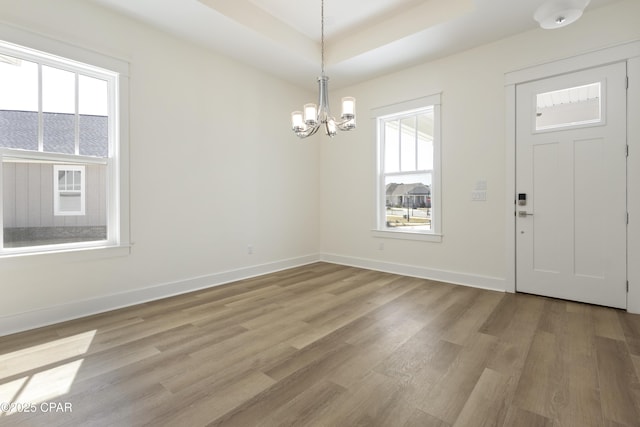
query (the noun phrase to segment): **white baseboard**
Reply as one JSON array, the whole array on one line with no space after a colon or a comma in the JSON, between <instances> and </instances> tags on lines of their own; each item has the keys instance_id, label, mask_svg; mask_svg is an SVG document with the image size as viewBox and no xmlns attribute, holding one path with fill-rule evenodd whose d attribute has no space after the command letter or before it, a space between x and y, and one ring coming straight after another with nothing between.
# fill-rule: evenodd
<instances>
[{"instance_id":1,"label":"white baseboard","mask_svg":"<svg viewBox=\"0 0 640 427\"><path fill-rule=\"evenodd\" d=\"M0 337L7 335L113 310L216 286L261 275L301 266L320 261L320 254L313 254L299 257L202 276L175 282L159 284L149 287L111 295L82 300L7 316L0 316Z\"/></svg>"},{"instance_id":2,"label":"white baseboard","mask_svg":"<svg viewBox=\"0 0 640 427\"><path fill-rule=\"evenodd\" d=\"M7 316L0 316L0 336L7 335L130 306L225 284L232 282L309 264L320 261L433 280L496 291L505 292L505 279L475 275L379 261L368 259L330 254L313 254L304 256L197 277L174 282L160 284L145 288L99 297L71 302L64 304Z\"/></svg>"},{"instance_id":3,"label":"white baseboard","mask_svg":"<svg viewBox=\"0 0 640 427\"><path fill-rule=\"evenodd\" d=\"M393 263L361 258L344 256L340 255L323 253L321 256L321 261L385 272L426 279L433 280L471 287L496 291L505 292L506 282L504 278L500 278L477 275L434 269L423 267Z\"/></svg>"}]
</instances>

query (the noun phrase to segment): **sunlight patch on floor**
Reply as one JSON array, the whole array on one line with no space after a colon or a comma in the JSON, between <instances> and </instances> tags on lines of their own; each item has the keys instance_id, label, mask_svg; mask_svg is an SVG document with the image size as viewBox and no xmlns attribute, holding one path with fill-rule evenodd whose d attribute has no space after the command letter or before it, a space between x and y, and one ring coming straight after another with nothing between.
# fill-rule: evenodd
<instances>
[{"instance_id":1,"label":"sunlight patch on floor","mask_svg":"<svg viewBox=\"0 0 640 427\"><path fill-rule=\"evenodd\" d=\"M87 352L97 330L90 331L38 345L2 355L0 355L0 381L6 378L36 369L85 354Z\"/></svg>"},{"instance_id":2,"label":"sunlight patch on floor","mask_svg":"<svg viewBox=\"0 0 640 427\"><path fill-rule=\"evenodd\" d=\"M60 398L69 392L84 359L79 357L84 355L89 349L97 330L87 332L37 345L6 354L0 356L0 403L11 410L1 412L0 416L7 416L16 412L15 408L24 405L35 405Z\"/></svg>"}]
</instances>

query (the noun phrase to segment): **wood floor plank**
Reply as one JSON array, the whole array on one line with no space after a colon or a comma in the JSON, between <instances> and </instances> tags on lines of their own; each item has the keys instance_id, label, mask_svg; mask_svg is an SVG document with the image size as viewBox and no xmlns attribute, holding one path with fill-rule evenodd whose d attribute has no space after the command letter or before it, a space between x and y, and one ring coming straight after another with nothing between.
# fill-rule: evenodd
<instances>
[{"instance_id":1,"label":"wood floor plank","mask_svg":"<svg viewBox=\"0 0 640 427\"><path fill-rule=\"evenodd\" d=\"M460 414L453 425L453 427L485 427L502 425L506 417L510 401L508 398L511 391L510 382L510 377L490 369L485 369L475 385Z\"/></svg>"},{"instance_id":2,"label":"wood floor plank","mask_svg":"<svg viewBox=\"0 0 640 427\"><path fill-rule=\"evenodd\" d=\"M595 341L597 325L592 312L568 312L565 333L561 338L559 351L562 356L562 369L567 379L567 386L566 401L564 405L558 408L555 420L561 426L600 426L604 420L600 403L597 360Z\"/></svg>"},{"instance_id":3,"label":"wood floor plank","mask_svg":"<svg viewBox=\"0 0 640 427\"><path fill-rule=\"evenodd\" d=\"M547 332L556 336L562 336L566 330L568 313L566 300L557 300L545 297L542 309L543 312L538 324L537 330Z\"/></svg>"},{"instance_id":4,"label":"wood floor plank","mask_svg":"<svg viewBox=\"0 0 640 427\"><path fill-rule=\"evenodd\" d=\"M333 405L343 399L347 392L347 390L340 386L328 381L317 382L277 410L267 414L260 420L256 423L256 427L267 427L279 425L284 426L299 426L316 425L323 422L328 417Z\"/></svg>"},{"instance_id":5,"label":"wood floor plank","mask_svg":"<svg viewBox=\"0 0 640 427\"><path fill-rule=\"evenodd\" d=\"M37 413L0 414L0 426L204 426L418 426L437 427L494 425L498 427L571 426L639 427L640 412L640 316L605 308L523 294L501 293L327 263L316 263L0 338L0 403L29 400L70 402L74 412L65 414Z\"/></svg>"},{"instance_id":6,"label":"wood floor plank","mask_svg":"<svg viewBox=\"0 0 640 427\"><path fill-rule=\"evenodd\" d=\"M553 427L554 425L553 421L540 415L525 410L512 405L509 409L504 425L506 427L514 426L521 427Z\"/></svg>"},{"instance_id":7,"label":"wood floor plank","mask_svg":"<svg viewBox=\"0 0 640 427\"><path fill-rule=\"evenodd\" d=\"M367 314L368 317L376 318L383 317L395 317L400 316L412 319L419 322L428 323L456 301L450 295L453 290L450 286L429 287L429 281L422 281L418 287L412 289L400 296L384 304Z\"/></svg>"},{"instance_id":8,"label":"wood floor plank","mask_svg":"<svg viewBox=\"0 0 640 427\"><path fill-rule=\"evenodd\" d=\"M628 426L637 426L640 419L640 385L625 342L601 337L596 337L596 344L598 363L598 371L600 387L600 397L604 418Z\"/></svg>"},{"instance_id":9,"label":"wood floor plank","mask_svg":"<svg viewBox=\"0 0 640 427\"><path fill-rule=\"evenodd\" d=\"M640 356L632 355L631 354L631 358L635 368L636 373L636 377L640 379Z\"/></svg>"},{"instance_id":10,"label":"wood floor plank","mask_svg":"<svg viewBox=\"0 0 640 427\"><path fill-rule=\"evenodd\" d=\"M226 386L211 390L202 389L188 398L180 397L181 401L187 404L172 408L166 407L161 411L156 412L154 417L148 425L203 426L215 421L216 414L227 413L267 389L275 383L272 379L260 372L248 371L247 373L237 378Z\"/></svg>"},{"instance_id":11,"label":"wood floor plank","mask_svg":"<svg viewBox=\"0 0 640 427\"><path fill-rule=\"evenodd\" d=\"M410 418L407 421L402 427L451 427L451 425L419 410L415 409L411 414Z\"/></svg>"},{"instance_id":12,"label":"wood floor plank","mask_svg":"<svg viewBox=\"0 0 640 427\"><path fill-rule=\"evenodd\" d=\"M469 341L470 337L478 331L503 297L503 293L493 292L481 292L467 310L447 328L447 332L443 335L442 339L449 341L453 343L462 345Z\"/></svg>"},{"instance_id":13,"label":"wood floor plank","mask_svg":"<svg viewBox=\"0 0 640 427\"><path fill-rule=\"evenodd\" d=\"M270 413L277 410L291 401L315 383L322 380L345 361L351 359L357 352L353 346L345 345L327 353L322 357L318 359L276 382L275 384L231 411L223 414L210 425L215 426L246 426L253 425L263 418L265 413Z\"/></svg>"},{"instance_id":14,"label":"wood floor plank","mask_svg":"<svg viewBox=\"0 0 640 427\"><path fill-rule=\"evenodd\" d=\"M375 367L374 370L407 383L413 380L423 384L432 384L446 371L456 358L461 350L462 346L441 340L433 340L422 335L416 334Z\"/></svg>"},{"instance_id":15,"label":"wood floor plank","mask_svg":"<svg viewBox=\"0 0 640 427\"><path fill-rule=\"evenodd\" d=\"M499 337L507 331L514 320L515 321L522 317L521 312L526 313L531 319L535 318L537 325L546 299L525 294L505 294L496 308L481 327L479 332Z\"/></svg>"},{"instance_id":16,"label":"wood floor plank","mask_svg":"<svg viewBox=\"0 0 640 427\"><path fill-rule=\"evenodd\" d=\"M514 404L520 408L543 416L550 419L554 419L560 406L566 405L566 389L567 379L563 370L562 357L559 351L558 338L554 334L538 330L534 336L518 385L514 398Z\"/></svg>"},{"instance_id":17,"label":"wood floor plank","mask_svg":"<svg viewBox=\"0 0 640 427\"><path fill-rule=\"evenodd\" d=\"M533 338L542 315L541 304L536 303L541 302L528 295L509 295L504 298L496 308L485 324L480 329L481 333L489 333L498 338L495 353L488 359L487 367L499 372L519 378L526 360ZM512 311L505 306L505 300L509 305L517 307L517 311ZM507 323L503 325L496 324L496 319L501 319ZM496 312L497 316L493 317Z\"/></svg>"},{"instance_id":18,"label":"wood floor plank","mask_svg":"<svg viewBox=\"0 0 640 427\"><path fill-rule=\"evenodd\" d=\"M558 409L555 419L557 425L565 427L597 427L602 425L603 421L603 416L602 409L600 405L600 395L598 390L590 387L584 387L579 385L569 384L566 396L566 403L562 407Z\"/></svg>"},{"instance_id":19,"label":"wood floor plank","mask_svg":"<svg viewBox=\"0 0 640 427\"><path fill-rule=\"evenodd\" d=\"M410 413L392 415L399 397L400 384L386 376L372 372L367 377L352 387L346 395L337 404L332 405L329 412L322 422L326 425L335 426L341 425L350 426L380 426L391 425L396 422L401 425L408 421Z\"/></svg>"},{"instance_id":20,"label":"wood floor plank","mask_svg":"<svg viewBox=\"0 0 640 427\"><path fill-rule=\"evenodd\" d=\"M368 328L359 339L347 342L359 350L359 355L344 363L332 372L328 378L335 383L343 386L348 389L353 385L369 375L373 368L419 331L424 326L412 320L397 319L396 322L390 323L376 324L374 328Z\"/></svg>"},{"instance_id":21,"label":"wood floor plank","mask_svg":"<svg viewBox=\"0 0 640 427\"><path fill-rule=\"evenodd\" d=\"M630 353L634 355L640 356L640 315L633 316L623 312L618 312L618 318L622 328Z\"/></svg>"},{"instance_id":22,"label":"wood floor plank","mask_svg":"<svg viewBox=\"0 0 640 427\"><path fill-rule=\"evenodd\" d=\"M422 400L415 402L417 407L425 412L445 421L451 424L455 422L472 392L478 380L484 371L488 359L495 349L497 338L483 334L476 334L467 345L459 353L446 372L430 387ZM421 384L414 384L417 389Z\"/></svg>"},{"instance_id":23,"label":"wood floor plank","mask_svg":"<svg viewBox=\"0 0 640 427\"><path fill-rule=\"evenodd\" d=\"M603 307L592 307L592 311L595 324L595 331L596 335L607 338L624 341L625 339L625 334L621 324L616 310Z\"/></svg>"}]
</instances>

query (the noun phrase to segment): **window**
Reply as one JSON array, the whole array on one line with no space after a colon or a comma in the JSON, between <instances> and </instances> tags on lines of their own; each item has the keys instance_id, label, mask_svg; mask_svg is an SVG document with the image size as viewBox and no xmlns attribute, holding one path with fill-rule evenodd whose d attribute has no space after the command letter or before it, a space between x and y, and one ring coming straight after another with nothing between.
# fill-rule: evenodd
<instances>
[{"instance_id":1,"label":"window","mask_svg":"<svg viewBox=\"0 0 640 427\"><path fill-rule=\"evenodd\" d=\"M0 169L1 175L0 256L99 247L115 247L127 244L128 222L124 209L120 183L127 178L121 173L122 155L119 102L123 93L120 87L121 70L127 70L121 62L90 53L87 57L98 58L101 65L113 63L115 71L0 41ZM84 52L76 48L75 53L82 57ZM47 40L46 45L58 46Z\"/></svg>"},{"instance_id":2,"label":"window","mask_svg":"<svg viewBox=\"0 0 640 427\"><path fill-rule=\"evenodd\" d=\"M55 216L73 215L85 215L85 166L59 165L54 165L53 169L54 173L54 187L53 191L54 213Z\"/></svg>"},{"instance_id":3,"label":"window","mask_svg":"<svg viewBox=\"0 0 640 427\"><path fill-rule=\"evenodd\" d=\"M601 82L595 83L548 92L536 94L536 108L535 131L557 130L564 128L599 124L603 122L602 111L603 113L601 92L602 86Z\"/></svg>"},{"instance_id":4,"label":"window","mask_svg":"<svg viewBox=\"0 0 640 427\"><path fill-rule=\"evenodd\" d=\"M440 177L439 164L440 142L440 95L435 95L375 110L378 146L377 225L376 231L387 237L395 237L439 241L440 237L439 213L440 209Z\"/></svg>"}]
</instances>

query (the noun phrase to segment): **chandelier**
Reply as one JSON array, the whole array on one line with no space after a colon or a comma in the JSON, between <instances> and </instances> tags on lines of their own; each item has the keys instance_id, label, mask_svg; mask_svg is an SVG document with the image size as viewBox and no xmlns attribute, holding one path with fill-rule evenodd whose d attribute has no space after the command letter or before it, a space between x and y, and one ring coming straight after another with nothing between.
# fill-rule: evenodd
<instances>
[{"instance_id":1,"label":"chandelier","mask_svg":"<svg viewBox=\"0 0 640 427\"><path fill-rule=\"evenodd\" d=\"M305 138L314 134L323 126L326 134L330 137L336 136L337 130L346 131L353 130L356 126L355 109L355 98L351 97L346 97L342 98L342 109L341 120L337 121L330 114L328 90L328 83L329 77L325 75L324 62L324 0L321 0L321 76L317 78L319 89L318 105L311 103L305 104L302 111L295 111L291 113L292 129L298 137Z\"/></svg>"}]
</instances>

